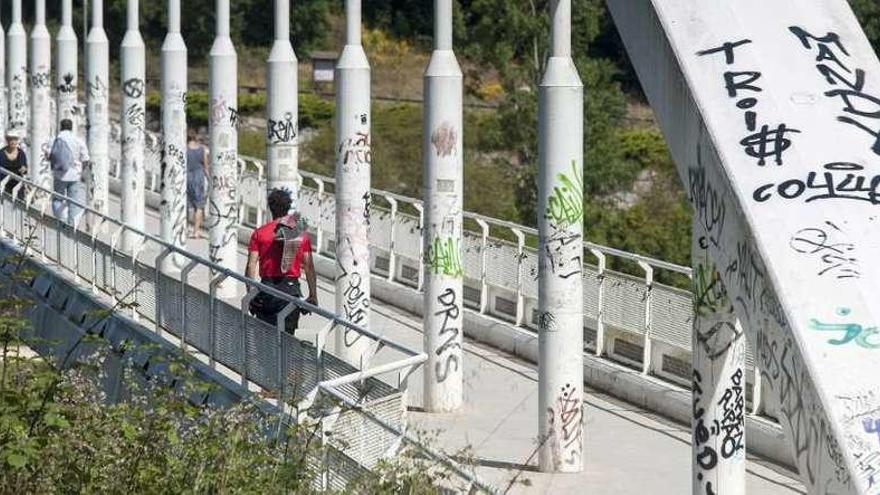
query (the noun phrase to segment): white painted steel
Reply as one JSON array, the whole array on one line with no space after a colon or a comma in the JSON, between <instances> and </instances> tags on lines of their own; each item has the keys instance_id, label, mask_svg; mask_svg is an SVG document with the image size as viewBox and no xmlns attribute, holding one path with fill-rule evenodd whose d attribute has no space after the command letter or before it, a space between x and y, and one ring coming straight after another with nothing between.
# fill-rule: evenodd
<instances>
[{"instance_id":1,"label":"white painted steel","mask_svg":"<svg viewBox=\"0 0 880 495\"><path fill-rule=\"evenodd\" d=\"M571 57L570 38L571 0L555 0L551 2L552 36L552 50L539 90L539 196L538 325L539 347L539 465L543 472L580 472L583 468L583 297L582 266L584 258L583 239L583 87Z\"/></svg>"},{"instance_id":2,"label":"white painted steel","mask_svg":"<svg viewBox=\"0 0 880 495\"><path fill-rule=\"evenodd\" d=\"M880 65L846 0L715 3L712 7L684 0L609 0L609 7L668 143L695 210L695 218L707 233L709 255L720 273L747 336L754 346L766 393L770 396L808 493L874 494L880 462L880 442L877 435L880 381L877 292L880 268L870 256L880 248L880 234L876 227L876 188L880 178L870 169L879 157L876 87L880 86Z\"/></svg>"},{"instance_id":3,"label":"white painted steel","mask_svg":"<svg viewBox=\"0 0 880 495\"><path fill-rule=\"evenodd\" d=\"M210 261L235 271L239 269L236 262L238 238L237 228L238 218L238 164L237 55L229 34L229 0L216 0L216 36L210 52L209 109L210 154L211 171L207 226L210 230ZM228 297L236 289L230 281L218 285L218 294L222 297Z\"/></svg>"},{"instance_id":4,"label":"white painted steel","mask_svg":"<svg viewBox=\"0 0 880 495\"><path fill-rule=\"evenodd\" d=\"M12 0L12 17L6 38L6 57L7 67L5 77L9 95L8 126L25 137L28 131L29 112L28 95L28 83L27 36L22 23L21 0Z\"/></svg>"},{"instance_id":5,"label":"white painted steel","mask_svg":"<svg viewBox=\"0 0 880 495\"><path fill-rule=\"evenodd\" d=\"M716 266L709 256L706 233L699 222L694 222L692 234L693 299L694 314L692 340L692 361L693 367L692 388L693 406L692 429L692 495L703 495L710 493L729 495L745 495L746 471L745 407L746 385L745 355L746 339L736 320L733 307L722 282Z\"/></svg>"},{"instance_id":6,"label":"white painted steel","mask_svg":"<svg viewBox=\"0 0 880 495\"><path fill-rule=\"evenodd\" d=\"M108 186L110 133L109 110L109 43L103 25L103 0L92 0L92 25L88 34L86 45L87 55L86 74L87 96L86 118L87 140L91 161L90 199L92 208L106 215L109 209L109 191Z\"/></svg>"},{"instance_id":7,"label":"white painted steel","mask_svg":"<svg viewBox=\"0 0 880 495\"><path fill-rule=\"evenodd\" d=\"M298 142L298 62L289 37L290 0L275 0L275 39L267 63L267 184L267 192L277 188L289 190L293 199L292 209L299 207Z\"/></svg>"},{"instance_id":8,"label":"white painted steel","mask_svg":"<svg viewBox=\"0 0 880 495\"><path fill-rule=\"evenodd\" d=\"M337 265L335 300L336 312L358 325L368 326L370 318L370 283L369 220L371 155L370 112L370 67L361 43L361 0L346 0L346 44L338 61L335 74L336 88L336 201L335 249ZM366 350L366 341L351 331L337 332L336 343L337 354L353 365L360 366L360 361Z\"/></svg>"},{"instance_id":9,"label":"white painted steel","mask_svg":"<svg viewBox=\"0 0 880 495\"><path fill-rule=\"evenodd\" d=\"M0 136L4 135L8 124L8 86L6 80L7 69L6 66L6 34L1 24L0 26Z\"/></svg>"},{"instance_id":10,"label":"white painted steel","mask_svg":"<svg viewBox=\"0 0 880 495\"><path fill-rule=\"evenodd\" d=\"M62 14L61 25L56 37L55 89L56 107L56 129L60 129L60 120L69 119L74 123L74 131L78 123L77 107L78 101L77 97L78 71L78 42L76 33L72 25L72 0L62 0Z\"/></svg>"},{"instance_id":11,"label":"white painted steel","mask_svg":"<svg viewBox=\"0 0 880 495\"><path fill-rule=\"evenodd\" d=\"M186 247L187 233L187 167L186 160L187 138L186 105L187 85L187 49L180 31L180 0L167 0L168 30L161 51L162 137L164 162L162 167L160 217L161 238L166 242L181 248ZM171 255L165 259L163 270L179 269L183 260L179 256Z\"/></svg>"},{"instance_id":12,"label":"white painted steel","mask_svg":"<svg viewBox=\"0 0 880 495\"><path fill-rule=\"evenodd\" d=\"M462 348L464 315L463 298L462 218L463 198L463 97L462 74L452 48L452 0L434 0L434 49L424 76L425 98L423 141L423 181L425 222L422 236L426 257L424 265L424 347L429 357L424 372L424 408L431 412L451 412L459 409L463 401L463 370L464 364Z\"/></svg>"},{"instance_id":13,"label":"white painted steel","mask_svg":"<svg viewBox=\"0 0 880 495\"><path fill-rule=\"evenodd\" d=\"M145 217L144 189L145 183L145 94L146 90L145 77L145 46L139 28L139 0L127 0L127 28L121 46L121 72L122 100L121 125L122 145L120 167L120 177L122 184L122 220L125 224L143 230ZM138 239L129 230L123 235L122 249L126 252L131 252L136 245Z\"/></svg>"},{"instance_id":14,"label":"white painted steel","mask_svg":"<svg viewBox=\"0 0 880 495\"><path fill-rule=\"evenodd\" d=\"M30 106L29 155L29 176L36 182L45 187L52 187L52 175L48 158L49 147L51 138L51 39L45 23L45 0L36 0L36 14L35 23L31 34L30 87L31 101Z\"/></svg>"}]
</instances>

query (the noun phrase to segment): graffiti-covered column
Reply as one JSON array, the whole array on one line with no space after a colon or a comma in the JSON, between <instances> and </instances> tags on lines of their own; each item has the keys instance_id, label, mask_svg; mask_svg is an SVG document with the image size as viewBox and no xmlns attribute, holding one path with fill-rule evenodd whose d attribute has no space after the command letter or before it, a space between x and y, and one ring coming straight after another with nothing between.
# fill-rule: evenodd
<instances>
[{"instance_id":1,"label":"graffiti-covered column","mask_svg":"<svg viewBox=\"0 0 880 495\"><path fill-rule=\"evenodd\" d=\"M539 304L539 462L542 472L580 472L583 467L583 282L581 278L583 251L583 87L571 56L570 38L571 0L554 0L551 4L552 32L552 49L539 90L539 263L538 284Z\"/></svg>"},{"instance_id":2,"label":"graffiti-covered column","mask_svg":"<svg viewBox=\"0 0 880 495\"><path fill-rule=\"evenodd\" d=\"M361 43L361 0L346 0L346 42L335 71L336 91L336 214L335 247L337 266L335 298L337 312L353 323L366 327L370 318L370 280L369 225L371 154L370 118L370 67ZM359 365L361 357L366 350L368 342L353 330L337 331L337 350L340 356L355 365Z\"/></svg>"},{"instance_id":3,"label":"graffiti-covered column","mask_svg":"<svg viewBox=\"0 0 880 495\"><path fill-rule=\"evenodd\" d=\"M237 128L238 124L237 101L237 55L229 34L229 0L216 0L216 36L210 52L210 74L209 84L210 108L209 123L211 158L210 199L208 225L210 232L210 257L212 261L237 272L238 175L237 158ZM231 297L234 286L229 283L220 285L218 294L222 297Z\"/></svg>"},{"instance_id":4,"label":"graffiti-covered column","mask_svg":"<svg viewBox=\"0 0 880 495\"><path fill-rule=\"evenodd\" d=\"M187 136L185 107L187 86L187 49L180 32L180 0L167 0L168 30L161 51L161 75L163 154L161 189L160 221L161 237L166 242L182 248L186 245L187 214L186 209L186 144ZM165 265L162 269L171 269L181 261L178 256L165 257Z\"/></svg>"},{"instance_id":5,"label":"graffiti-covered column","mask_svg":"<svg viewBox=\"0 0 880 495\"><path fill-rule=\"evenodd\" d=\"M429 357L424 369L424 408L430 412L449 412L459 408L463 400L462 326L464 317L462 304L463 274L461 245L462 231L463 174L462 113L462 74L452 47L452 0L435 0L435 34L434 49L424 77L425 95L423 154L424 205L425 219L423 238L425 245L424 348Z\"/></svg>"},{"instance_id":6,"label":"graffiti-covered column","mask_svg":"<svg viewBox=\"0 0 880 495\"><path fill-rule=\"evenodd\" d=\"M290 190L293 200L292 208L298 208L299 179L298 174L298 62L289 38L290 0L275 0L275 40L267 62L267 81L268 85L267 98L267 143L268 147L267 174L267 187L268 191L277 188Z\"/></svg>"},{"instance_id":7,"label":"graffiti-covered column","mask_svg":"<svg viewBox=\"0 0 880 495\"><path fill-rule=\"evenodd\" d=\"M44 187L52 188L52 175L48 158L48 151L51 129L51 100L50 77L51 55L51 39L45 23L45 0L36 0L36 15L35 22L31 35L30 82L31 93L29 143L29 174L32 180Z\"/></svg>"},{"instance_id":8,"label":"graffiti-covered column","mask_svg":"<svg viewBox=\"0 0 880 495\"><path fill-rule=\"evenodd\" d=\"M8 108L7 101L8 87L6 81L6 34L1 24L0 26L0 135L4 135L8 124Z\"/></svg>"},{"instance_id":9,"label":"graffiti-covered column","mask_svg":"<svg viewBox=\"0 0 880 495\"><path fill-rule=\"evenodd\" d=\"M109 123L109 96L108 92L109 72L109 43L103 25L103 0L91 0L92 12L92 24L87 39L87 72L86 76L87 96L87 140L91 161L91 175L89 183L91 204L94 209L104 214L108 214L109 196L108 190L110 128Z\"/></svg>"},{"instance_id":10,"label":"graffiti-covered column","mask_svg":"<svg viewBox=\"0 0 880 495\"><path fill-rule=\"evenodd\" d=\"M72 0L62 0L62 21L56 39L56 65L55 82L57 118L56 128L60 128L60 120L69 119L76 125L77 121L76 116L78 68L78 54L77 37L72 25Z\"/></svg>"},{"instance_id":11,"label":"graffiti-covered column","mask_svg":"<svg viewBox=\"0 0 880 495\"><path fill-rule=\"evenodd\" d=\"M693 406L692 429L692 483L694 495L745 495L746 454L745 449L745 367L746 340L736 321L734 311L717 269L708 252L708 237L701 223L695 221L692 238L693 300L694 311L692 357L693 362L692 391Z\"/></svg>"},{"instance_id":12,"label":"graffiti-covered column","mask_svg":"<svg viewBox=\"0 0 880 495\"><path fill-rule=\"evenodd\" d=\"M122 60L121 77L123 96L122 103L122 153L120 174L122 194L122 220L126 225L143 230L145 225L145 150L145 47L139 28L139 0L128 0L127 9L127 30L122 41L121 54ZM130 251L138 240L135 236L125 235L123 239L123 250Z\"/></svg>"},{"instance_id":13,"label":"graffiti-covered column","mask_svg":"<svg viewBox=\"0 0 880 495\"><path fill-rule=\"evenodd\" d=\"M747 338L755 348L755 362L807 494L875 495L880 487L880 372L880 307L877 303L880 267L874 260L880 244L878 227L880 130L880 63L846 0L792 3L743 0L734 3L640 0L607 0L607 4L662 131L705 237L708 256L716 267Z\"/></svg>"},{"instance_id":14,"label":"graffiti-covered column","mask_svg":"<svg viewBox=\"0 0 880 495\"><path fill-rule=\"evenodd\" d=\"M28 130L29 110L27 81L28 77L27 48L27 38L22 21L22 11L21 0L12 0L12 17L6 40L6 60L7 64L6 77L6 84L9 93L8 118L8 127L24 137Z\"/></svg>"}]
</instances>

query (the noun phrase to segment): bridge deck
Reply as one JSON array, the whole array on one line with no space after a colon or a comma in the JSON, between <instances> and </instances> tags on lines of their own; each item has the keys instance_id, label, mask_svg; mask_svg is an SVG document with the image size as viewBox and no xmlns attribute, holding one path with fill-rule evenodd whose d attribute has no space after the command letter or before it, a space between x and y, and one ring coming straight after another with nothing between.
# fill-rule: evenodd
<instances>
[{"instance_id":1,"label":"bridge deck","mask_svg":"<svg viewBox=\"0 0 880 495\"><path fill-rule=\"evenodd\" d=\"M428 433L437 432L435 446L453 455L470 445L478 476L503 491L516 478L510 493L579 493L624 495L649 493L682 494L690 491L690 434L688 430L641 409L588 389L586 396L586 470L579 474L543 474L536 471L537 458L533 456L536 447L537 367L492 348L465 339L465 404L462 412L446 415L425 413L420 410L422 385L420 371L410 381L409 395L411 428ZM419 349L422 344L421 324L417 317L386 304L374 301L370 327L399 342ZM757 460L748 462L748 493L755 494L805 493L795 474ZM319 301L324 306L332 306L334 298L332 281L319 278ZM321 323L317 318L303 317L300 337L308 338ZM146 229L150 232L159 232L158 212L148 208ZM190 247L207 258L207 240L190 240ZM119 214L118 198L112 197L110 215ZM239 250L239 267L243 269L246 253L242 245Z\"/></svg>"}]
</instances>

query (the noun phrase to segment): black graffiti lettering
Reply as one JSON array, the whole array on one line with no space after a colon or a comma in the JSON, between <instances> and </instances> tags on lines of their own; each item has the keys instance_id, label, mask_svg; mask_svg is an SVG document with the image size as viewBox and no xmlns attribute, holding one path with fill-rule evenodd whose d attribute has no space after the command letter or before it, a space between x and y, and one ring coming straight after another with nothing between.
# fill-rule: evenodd
<instances>
[{"instance_id":1,"label":"black graffiti lettering","mask_svg":"<svg viewBox=\"0 0 880 495\"><path fill-rule=\"evenodd\" d=\"M123 84L123 91L125 96L133 98L139 98L144 95L145 85L144 80L137 78L133 78L126 80Z\"/></svg>"},{"instance_id":2,"label":"black graffiti lettering","mask_svg":"<svg viewBox=\"0 0 880 495\"><path fill-rule=\"evenodd\" d=\"M846 106L841 111L855 115L875 119L880 118L880 98L860 92L847 89L834 89L823 93L829 97L840 97ZM867 108L860 108L856 106L855 101L859 101L867 103Z\"/></svg>"},{"instance_id":3,"label":"black graffiti lettering","mask_svg":"<svg viewBox=\"0 0 880 495\"><path fill-rule=\"evenodd\" d=\"M740 46L752 42L748 39L744 39L736 42L725 42L719 47L708 49L696 52L698 56L703 56L721 52L723 52L725 56L725 61L727 65L734 63L734 49Z\"/></svg>"},{"instance_id":4,"label":"black graffiti lettering","mask_svg":"<svg viewBox=\"0 0 880 495\"><path fill-rule=\"evenodd\" d=\"M707 179L705 169L702 165L702 148L698 146L698 167L688 169L688 192L696 213L707 233L710 242L717 246L724 230L726 215L726 205L721 194Z\"/></svg>"},{"instance_id":5,"label":"black graffiti lettering","mask_svg":"<svg viewBox=\"0 0 880 495\"><path fill-rule=\"evenodd\" d=\"M744 151L748 155L758 159L758 165L761 166L765 165L765 158L772 157L777 165L783 165L782 156L783 152L789 148L792 144L790 139L786 138L786 133L800 133L801 131L797 129L789 128L784 123L778 125L775 129L771 130L767 124L763 125L759 131L742 139L739 144L744 147Z\"/></svg>"},{"instance_id":6,"label":"black graffiti lettering","mask_svg":"<svg viewBox=\"0 0 880 495\"><path fill-rule=\"evenodd\" d=\"M751 84L761 77L761 73L756 71L729 71L724 73L725 86L729 97L733 98L737 97L740 91L747 91L760 92L763 90L759 87Z\"/></svg>"},{"instance_id":7,"label":"black graffiti lettering","mask_svg":"<svg viewBox=\"0 0 880 495\"><path fill-rule=\"evenodd\" d=\"M865 71L857 68L855 71L855 81L850 81L836 71L832 68L824 64L817 64L816 67L819 72L823 75L829 84L834 85L841 83L845 85L855 92L861 92L864 86L865 80Z\"/></svg>"},{"instance_id":8,"label":"black graffiti lettering","mask_svg":"<svg viewBox=\"0 0 880 495\"><path fill-rule=\"evenodd\" d=\"M461 349L461 345L458 341L460 330L458 323L461 309L458 303L458 298L455 292L452 288L447 288L437 297L437 301L441 306L440 310L434 313L435 317L443 316L443 318L439 334L440 339L447 338L434 352L439 357L448 351L454 349ZM443 382L446 378L448 373L450 361L450 356L455 356L455 362L456 370L458 370L459 361L456 354L451 354L446 357L444 373L441 375L439 371L440 362L435 364L435 369L438 381Z\"/></svg>"},{"instance_id":9,"label":"black graffiti lettering","mask_svg":"<svg viewBox=\"0 0 880 495\"><path fill-rule=\"evenodd\" d=\"M446 358L442 365L442 370L441 367L441 363L435 363L435 373L437 377L438 382L444 382L447 378L449 374L451 365L454 365L454 371L458 371L460 365L459 356L455 354L449 354Z\"/></svg>"},{"instance_id":10,"label":"black graffiti lettering","mask_svg":"<svg viewBox=\"0 0 880 495\"><path fill-rule=\"evenodd\" d=\"M293 119L292 114L287 113L282 120L274 120L270 119L267 124L267 138L270 142L277 143L287 143L293 141L297 134L296 131L296 124Z\"/></svg>"}]
</instances>

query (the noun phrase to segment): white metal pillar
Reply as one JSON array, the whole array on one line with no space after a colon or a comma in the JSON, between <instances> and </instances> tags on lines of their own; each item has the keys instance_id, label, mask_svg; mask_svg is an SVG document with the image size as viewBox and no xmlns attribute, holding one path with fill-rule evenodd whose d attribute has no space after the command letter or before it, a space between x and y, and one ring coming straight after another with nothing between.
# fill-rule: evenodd
<instances>
[{"instance_id":1,"label":"white metal pillar","mask_svg":"<svg viewBox=\"0 0 880 495\"><path fill-rule=\"evenodd\" d=\"M299 179L298 169L298 62L289 38L290 0L275 0L275 40L267 62L267 143L268 147L267 174L267 191L278 188L290 190L293 200L292 208L298 208Z\"/></svg>"},{"instance_id":2,"label":"white metal pillar","mask_svg":"<svg viewBox=\"0 0 880 495\"><path fill-rule=\"evenodd\" d=\"M76 114L78 70L78 42L76 33L72 25L72 0L62 0L62 21L56 39L56 65L55 82L57 115L56 128L60 129L60 122L64 119L69 119L77 124Z\"/></svg>"},{"instance_id":3,"label":"white metal pillar","mask_svg":"<svg viewBox=\"0 0 880 495\"><path fill-rule=\"evenodd\" d=\"M144 168L145 156L145 46L139 28L139 0L127 0L127 30L122 41L121 52L122 61L121 78L123 95L122 116L122 151L120 175L122 194L122 222L143 231L145 224L145 172ZM130 252L134 247L138 239L127 231L123 241L123 249Z\"/></svg>"},{"instance_id":4,"label":"white metal pillar","mask_svg":"<svg viewBox=\"0 0 880 495\"><path fill-rule=\"evenodd\" d=\"M693 363L692 470L692 494L745 495L745 396L746 382L745 367L746 339L737 323L733 308L716 267L708 252L708 236L700 221L696 221L693 228L692 251L694 314L692 356Z\"/></svg>"},{"instance_id":5,"label":"white metal pillar","mask_svg":"<svg viewBox=\"0 0 880 495\"><path fill-rule=\"evenodd\" d=\"M48 158L48 148L51 137L51 91L50 87L51 53L51 39L45 23L45 0L36 0L36 15L35 22L31 35L30 81L31 93L29 144L29 172L31 179L44 187L52 187L52 175Z\"/></svg>"},{"instance_id":6,"label":"white metal pillar","mask_svg":"<svg viewBox=\"0 0 880 495\"><path fill-rule=\"evenodd\" d=\"M1 23L0 25L0 135L4 135L8 122L7 90L8 86L6 80L6 76L7 72L6 67L6 35Z\"/></svg>"},{"instance_id":7,"label":"white metal pillar","mask_svg":"<svg viewBox=\"0 0 880 495\"><path fill-rule=\"evenodd\" d=\"M12 18L6 40L6 56L7 68L5 77L9 95L8 127L17 131L24 137L28 130L29 111L27 79L28 81L27 38L22 21L22 15L21 0L12 0Z\"/></svg>"},{"instance_id":8,"label":"white metal pillar","mask_svg":"<svg viewBox=\"0 0 880 495\"><path fill-rule=\"evenodd\" d=\"M92 24L87 39L86 83L87 87L87 140L91 161L90 197L92 208L106 215L108 211L109 196L108 189L110 128L109 123L109 43L103 25L103 0L92 0Z\"/></svg>"},{"instance_id":9,"label":"white metal pillar","mask_svg":"<svg viewBox=\"0 0 880 495\"><path fill-rule=\"evenodd\" d=\"M581 275L583 259L583 87L571 55L570 37L571 0L555 0L551 2L552 36L552 49L544 76L539 88L539 288L539 437L540 441L539 464L543 472L580 472L583 468L583 284Z\"/></svg>"},{"instance_id":10,"label":"white metal pillar","mask_svg":"<svg viewBox=\"0 0 880 495\"><path fill-rule=\"evenodd\" d=\"M237 55L229 34L229 0L216 0L216 35L210 54L209 93L210 97L209 120L211 163L211 185L208 224L210 231L210 257L212 261L233 270L238 270L237 259L238 190L237 139L238 116L237 105ZM218 288L219 297L229 297L234 289L232 283L223 283Z\"/></svg>"},{"instance_id":11,"label":"white metal pillar","mask_svg":"<svg viewBox=\"0 0 880 495\"><path fill-rule=\"evenodd\" d=\"M336 220L335 245L337 268L335 299L337 312L353 323L366 327L370 318L370 281L369 222L371 153L370 116L370 67L361 43L361 0L346 0L346 42L335 71L336 91ZM346 330L337 332L336 345L340 357L355 365L359 365L369 343L354 331Z\"/></svg>"},{"instance_id":12,"label":"white metal pillar","mask_svg":"<svg viewBox=\"0 0 880 495\"><path fill-rule=\"evenodd\" d=\"M429 356L424 371L424 408L431 412L450 412L459 408L463 400L463 354L462 350L463 322L462 208L463 204L463 97L462 74L452 47L452 0L434 0L434 49L424 76L425 99L423 143L423 167L425 218L423 234L424 251L427 255L424 270L425 291L424 296L424 348Z\"/></svg>"},{"instance_id":13,"label":"white metal pillar","mask_svg":"<svg viewBox=\"0 0 880 495\"><path fill-rule=\"evenodd\" d=\"M161 50L161 76L163 152L161 200L161 236L164 241L182 248L186 246L187 226L186 195L187 177L186 152L187 130L185 107L187 87L187 49L180 32L180 0L168 0L168 30ZM166 256L164 270L172 269L182 261L177 255Z\"/></svg>"}]
</instances>

